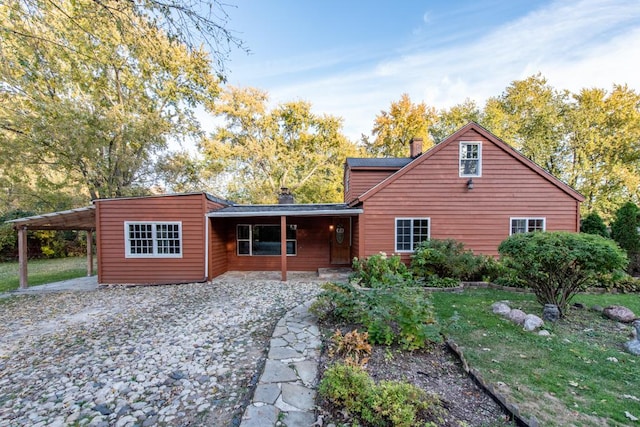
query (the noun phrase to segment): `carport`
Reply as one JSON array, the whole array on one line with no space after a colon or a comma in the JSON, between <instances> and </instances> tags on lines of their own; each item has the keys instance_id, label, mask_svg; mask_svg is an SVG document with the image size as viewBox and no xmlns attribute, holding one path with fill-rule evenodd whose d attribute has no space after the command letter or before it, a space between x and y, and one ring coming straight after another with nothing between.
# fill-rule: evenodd
<instances>
[{"instance_id":1,"label":"carport","mask_svg":"<svg viewBox=\"0 0 640 427\"><path fill-rule=\"evenodd\" d=\"M27 273L27 230L53 230L86 231L87 247L87 276L93 275L93 250L92 246L93 234L96 228L95 206L88 206L86 207L21 218L9 221L18 232L19 270L20 288L24 289L28 287Z\"/></svg>"}]
</instances>

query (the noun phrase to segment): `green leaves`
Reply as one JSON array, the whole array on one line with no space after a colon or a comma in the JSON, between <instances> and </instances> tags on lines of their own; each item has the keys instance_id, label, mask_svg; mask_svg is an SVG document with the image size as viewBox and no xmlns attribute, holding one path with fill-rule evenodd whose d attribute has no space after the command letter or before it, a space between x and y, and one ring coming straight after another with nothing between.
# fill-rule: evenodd
<instances>
[{"instance_id":1,"label":"green leaves","mask_svg":"<svg viewBox=\"0 0 640 427\"><path fill-rule=\"evenodd\" d=\"M627 257L614 241L598 235L563 232L533 232L513 235L501 243L498 249L507 264L516 269L518 273L532 289L541 304L556 304L563 314L570 300L575 294L591 284L600 275L606 274L626 267Z\"/></svg>"},{"instance_id":2,"label":"green leaves","mask_svg":"<svg viewBox=\"0 0 640 427\"><path fill-rule=\"evenodd\" d=\"M227 197L238 201L256 203L275 203L280 187L288 187L294 194L297 202L305 203L322 202L338 202L342 200L342 177L345 158L357 154L357 148L341 132L342 124L340 119L325 115L318 115L312 112L310 103L302 101L282 103L271 109L267 108L269 100L266 92L253 88L238 88L230 87L221 95L221 102L214 111L227 122L218 128L202 146L206 159L228 173Z\"/></svg>"}]
</instances>

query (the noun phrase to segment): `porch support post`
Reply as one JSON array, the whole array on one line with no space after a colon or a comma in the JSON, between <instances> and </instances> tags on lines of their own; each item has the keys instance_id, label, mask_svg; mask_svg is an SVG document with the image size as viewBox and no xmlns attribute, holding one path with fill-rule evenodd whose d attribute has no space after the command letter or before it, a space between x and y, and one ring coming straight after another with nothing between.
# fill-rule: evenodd
<instances>
[{"instance_id":1,"label":"porch support post","mask_svg":"<svg viewBox=\"0 0 640 427\"><path fill-rule=\"evenodd\" d=\"M287 244L286 237L287 233L286 226L286 216L281 216L281 259L281 280L286 282L287 278Z\"/></svg>"},{"instance_id":2,"label":"porch support post","mask_svg":"<svg viewBox=\"0 0 640 427\"><path fill-rule=\"evenodd\" d=\"M19 285L20 289L26 289L28 286L27 274L28 276L27 267L27 227L18 227L18 241L19 263Z\"/></svg>"},{"instance_id":3,"label":"porch support post","mask_svg":"<svg viewBox=\"0 0 640 427\"><path fill-rule=\"evenodd\" d=\"M87 276L89 277L93 275L93 250L92 246L93 238L93 233L90 229L86 231L87 247Z\"/></svg>"}]
</instances>

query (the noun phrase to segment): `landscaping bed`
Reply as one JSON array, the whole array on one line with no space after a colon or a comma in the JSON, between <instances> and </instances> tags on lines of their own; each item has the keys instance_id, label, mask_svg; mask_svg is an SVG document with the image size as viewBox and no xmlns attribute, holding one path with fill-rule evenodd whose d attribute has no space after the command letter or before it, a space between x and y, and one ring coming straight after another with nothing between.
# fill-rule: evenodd
<instances>
[{"instance_id":1,"label":"landscaping bed","mask_svg":"<svg viewBox=\"0 0 640 427\"><path fill-rule=\"evenodd\" d=\"M411 351L404 351L396 346L373 346L365 371L377 382L387 380L411 383L428 393L438 394L443 410L437 426L509 426L507 415L497 403L474 383L464 371L459 360L450 351L445 344L438 344L426 349ZM349 425L353 422L353 415L323 399L319 399L319 412L324 418L324 425L333 422L336 426ZM321 324L325 338L325 351L329 344L328 338L340 327L345 333L354 327L325 322ZM331 357L326 350L322 356L320 366L322 372L341 358Z\"/></svg>"}]
</instances>

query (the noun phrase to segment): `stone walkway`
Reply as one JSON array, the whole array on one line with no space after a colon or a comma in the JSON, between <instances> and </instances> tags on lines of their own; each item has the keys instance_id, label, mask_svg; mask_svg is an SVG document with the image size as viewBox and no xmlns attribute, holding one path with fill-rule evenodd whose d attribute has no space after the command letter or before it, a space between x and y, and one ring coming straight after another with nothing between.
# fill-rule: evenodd
<instances>
[{"instance_id":1,"label":"stone walkway","mask_svg":"<svg viewBox=\"0 0 640 427\"><path fill-rule=\"evenodd\" d=\"M318 367L321 343L320 332L316 324L316 318L307 311L313 301L309 301L286 313L277 324L271 339L268 357L254 394L253 401L246 409L240 427L260 427L282 425L290 427L308 427L315 423L315 403Z\"/></svg>"}]
</instances>

